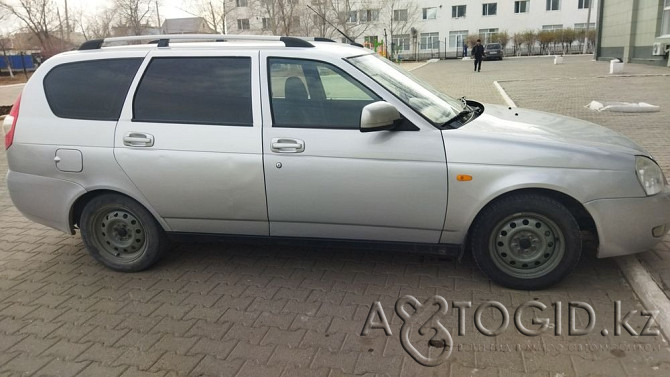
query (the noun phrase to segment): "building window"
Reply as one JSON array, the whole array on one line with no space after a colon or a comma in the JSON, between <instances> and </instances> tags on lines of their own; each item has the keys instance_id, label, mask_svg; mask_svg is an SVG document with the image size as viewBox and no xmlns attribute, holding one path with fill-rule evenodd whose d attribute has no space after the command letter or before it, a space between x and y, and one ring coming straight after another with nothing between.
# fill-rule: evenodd
<instances>
[{"instance_id":1,"label":"building window","mask_svg":"<svg viewBox=\"0 0 670 377\"><path fill-rule=\"evenodd\" d=\"M574 29L575 31L584 30L587 28L587 23L575 23L574 25ZM596 23L589 23L589 29L594 31Z\"/></svg>"},{"instance_id":2,"label":"building window","mask_svg":"<svg viewBox=\"0 0 670 377\"><path fill-rule=\"evenodd\" d=\"M421 36L420 49L425 50L435 50L439 49L439 32L434 32L432 33L421 33L420 38Z\"/></svg>"},{"instance_id":3,"label":"building window","mask_svg":"<svg viewBox=\"0 0 670 377\"><path fill-rule=\"evenodd\" d=\"M466 15L466 5L458 5L456 6L452 6L452 18L456 18L465 17Z\"/></svg>"},{"instance_id":4,"label":"building window","mask_svg":"<svg viewBox=\"0 0 670 377\"><path fill-rule=\"evenodd\" d=\"M662 24L661 35L670 35L670 0L665 0L664 4L663 19Z\"/></svg>"},{"instance_id":5,"label":"building window","mask_svg":"<svg viewBox=\"0 0 670 377\"><path fill-rule=\"evenodd\" d=\"M465 40L467 39L468 31L466 30L462 30L458 31L450 31L449 34L449 47L452 48L461 48Z\"/></svg>"},{"instance_id":6,"label":"building window","mask_svg":"<svg viewBox=\"0 0 670 377\"><path fill-rule=\"evenodd\" d=\"M250 28L250 26L249 19L239 19L238 18L237 23L238 30L249 30Z\"/></svg>"},{"instance_id":7,"label":"building window","mask_svg":"<svg viewBox=\"0 0 670 377\"><path fill-rule=\"evenodd\" d=\"M409 51L410 49L410 35L408 34L402 34L400 35L394 35L392 39L392 48L394 52Z\"/></svg>"},{"instance_id":8,"label":"building window","mask_svg":"<svg viewBox=\"0 0 670 377\"><path fill-rule=\"evenodd\" d=\"M298 16L294 16L292 19L291 27L293 28L300 27L301 22L300 21L300 17Z\"/></svg>"},{"instance_id":9,"label":"building window","mask_svg":"<svg viewBox=\"0 0 670 377\"><path fill-rule=\"evenodd\" d=\"M586 9L590 8L590 0L578 0L578 9Z\"/></svg>"},{"instance_id":10,"label":"building window","mask_svg":"<svg viewBox=\"0 0 670 377\"><path fill-rule=\"evenodd\" d=\"M379 19L379 10L377 9L369 9L367 10L361 10L360 13L360 22L365 22L378 21Z\"/></svg>"},{"instance_id":11,"label":"building window","mask_svg":"<svg viewBox=\"0 0 670 377\"><path fill-rule=\"evenodd\" d=\"M497 28L490 28L486 29L479 29L479 35L480 35L482 39L482 43L485 44L489 43L493 34L498 33L499 29Z\"/></svg>"},{"instance_id":12,"label":"building window","mask_svg":"<svg viewBox=\"0 0 670 377\"><path fill-rule=\"evenodd\" d=\"M563 29L563 25L561 24L553 24L551 25L544 25L542 26L542 30L549 30L547 31L556 30L561 30Z\"/></svg>"},{"instance_id":13,"label":"building window","mask_svg":"<svg viewBox=\"0 0 670 377\"><path fill-rule=\"evenodd\" d=\"M408 19L408 13L407 9L397 9L399 10L394 10L394 15L393 20L396 21L407 21Z\"/></svg>"},{"instance_id":14,"label":"building window","mask_svg":"<svg viewBox=\"0 0 670 377\"><path fill-rule=\"evenodd\" d=\"M436 7L432 7L430 8L423 8L422 11L422 16L423 20L437 19L437 9Z\"/></svg>"},{"instance_id":15,"label":"building window","mask_svg":"<svg viewBox=\"0 0 670 377\"><path fill-rule=\"evenodd\" d=\"M483 5L482 15L484 16L488 16L495 15L497 14L497 3L486 3L481 5Z\"/></svg>"},{"instance_id":16,"label":"building window","mask_svg":"<svg viewBox=\"0 0 670 377\"><path fill-rule=\"evenodd\" d=\"M553 11L560 10L560 0L546 0L546 10L549 11Z\"/></svg>"},{"instance_id":17,"label":"building window","mask_svg":"<svg viewBox=\"0 0 670 377\"><path fill-rule=\"evenodd\" d=\"M323 19L320 14L316 14L314 15L313 16L313 24L318 27L321 27L325 25L325 23Z\"/></svg>"},{"instance_id":18,"label":"building window","mask_svg":"<svg viewBox=\"0 0 670 377\"><path fill-rule=\"evenodd\" d=\"M529 1L528 0L524 0L522 1L515 1L514 8L514 13L518 14L519 13L527 13L529 8L528 5Z\"/></svg>"},{"instance_id":19,"label":"building window","mask_svg":"<svg viewBox=\"0 0 670 377\"><path fill-rule=\"evenodd\" d=\"M265 30L270 30L272 27L272 20L269 18L263 18L262 21L262 29Z\"/></svg>"},{"instance_id":20,"label":"building window","mask_svg":"<svg viewBox=\"0 0 670 377\"><path fill-rule=\"evenodd\" d=\"M348 13L348 17L346 21L346 22L351 23L357 23L358 18L358 12L356 11L351 11Z\"/></svg>"},{"instance_id":21,"label":"building window","mask_svg":"<svg viewBox=\"0 0 670 377\"><path fill-rule=\"evenodd\" d=\"M236 6L239 7L247 7L248 5L248 0L236 0Z\"/></svg>"}]
</instances>

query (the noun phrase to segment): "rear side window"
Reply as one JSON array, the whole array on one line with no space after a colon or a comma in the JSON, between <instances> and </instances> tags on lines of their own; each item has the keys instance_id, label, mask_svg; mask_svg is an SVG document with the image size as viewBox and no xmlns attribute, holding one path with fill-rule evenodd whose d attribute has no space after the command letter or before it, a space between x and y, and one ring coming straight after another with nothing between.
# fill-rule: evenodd
<instances>
[{"instance_id":1,"label":"rear side window","mask_svg":"<svg viewBox=\"0 0 670 377\"><path fill-rule=\"evenodd\" d=\"M247 57L224 57L166 58L153 58L138 87L134 101L134 116L133 121L171 123L203 124L237 126L252 126L251 71L251 59Z\"/></svg>"},{"instance_id":2,"label":"rear side window","mask_svg":"<svg viewBox=\"0 0 670 377\"><path fill-rule=\"evenodd\" d=\"M53 113L58 117L76 119L114 121L118 120L129 88L143 58L124 58L116 59L94 60L63 64L52 69L44 79L44 87L47 101Z\"/></svg>"}]
</instances>

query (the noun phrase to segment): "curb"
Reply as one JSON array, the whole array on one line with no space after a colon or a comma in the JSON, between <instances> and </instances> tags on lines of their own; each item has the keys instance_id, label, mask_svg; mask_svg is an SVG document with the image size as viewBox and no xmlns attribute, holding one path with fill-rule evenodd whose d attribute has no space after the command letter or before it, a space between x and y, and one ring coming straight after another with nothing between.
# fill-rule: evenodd
<instances>
[{"instance_id":1,"label":"curb","mask_svg":"<svg viewBox=\"0 0 670 377\"><path fill-rule=\"evenodd\" d=\"M640 299L644 307L648 310L653 311L658 311L655 319L666 340L670 340L670 300L661 289L635 255L631 255L614 258L625 277L635 293Z\"/></svg>"}]
</instances>

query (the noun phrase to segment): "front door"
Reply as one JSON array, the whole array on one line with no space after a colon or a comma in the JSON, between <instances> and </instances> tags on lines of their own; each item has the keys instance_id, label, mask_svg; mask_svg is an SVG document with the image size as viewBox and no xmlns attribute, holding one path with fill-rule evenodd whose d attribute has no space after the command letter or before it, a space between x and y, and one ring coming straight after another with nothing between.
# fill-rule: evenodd
<instances>
[{"instance_id":1,"label":"front door","mask_svg":"<svg viewBox=\"0 0 670 377\"><path fill-rule=\"evenodd\" d=\"M274 236L287 236L438 243L443 225L447 202L447 171L441 131L424 123L406 121L401 130L361 133L359 127L361 110L365 105L385 99L368 88L377 85L371 81L364 85L354 76L362 76L354 68L320 61L283 57L261 52L261 71L267 71L268 81L263 83L263 145L270 234Z\"/></svg>"}]
</instances>

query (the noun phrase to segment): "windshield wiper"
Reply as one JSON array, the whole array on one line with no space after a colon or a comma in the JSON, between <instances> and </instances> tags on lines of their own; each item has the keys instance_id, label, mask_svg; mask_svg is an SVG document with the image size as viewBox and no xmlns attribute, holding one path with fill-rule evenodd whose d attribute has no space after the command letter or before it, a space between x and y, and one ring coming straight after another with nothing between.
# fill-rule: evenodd
<instances>
[{"instance_id":1,"label":"windshield wiper","mask_svg":"<svg viewBox=\"0 0 670 377\"><path fill-rule=\"evenodd\" d=\"M475 112L474 111L470 106L467 106L466 108L461 111L455 116L444 123L440 126L443 127L448 126L455 122L464 118L468 115L470 115Z\"/></svg>"}]
</instances>

